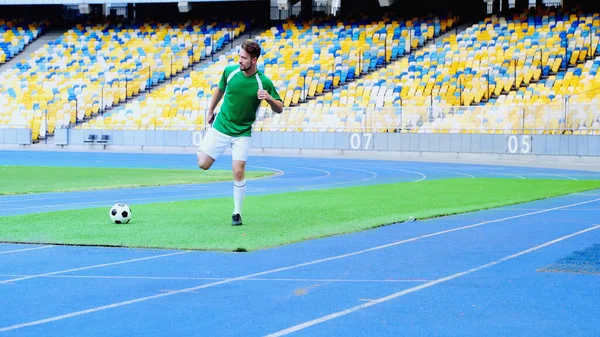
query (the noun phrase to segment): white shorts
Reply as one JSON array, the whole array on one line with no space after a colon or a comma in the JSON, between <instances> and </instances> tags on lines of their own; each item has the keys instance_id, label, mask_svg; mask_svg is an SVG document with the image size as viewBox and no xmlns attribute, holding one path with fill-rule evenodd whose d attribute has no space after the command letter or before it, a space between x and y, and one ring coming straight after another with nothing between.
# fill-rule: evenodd
<instances>
[{"instance_id":1,"label":"white shorts","mask_svg":"<svg viewBox=\"0 0 600 337\"><path fill-rule=\"evenodd\" d=\"M234 137L226 135L218 131L213 128L209 128L201 142L198 150L203 152L214 160L218 159L228 147L231 147L232 160L247 161L251 137Z\"/></svg>"}]
</instances>

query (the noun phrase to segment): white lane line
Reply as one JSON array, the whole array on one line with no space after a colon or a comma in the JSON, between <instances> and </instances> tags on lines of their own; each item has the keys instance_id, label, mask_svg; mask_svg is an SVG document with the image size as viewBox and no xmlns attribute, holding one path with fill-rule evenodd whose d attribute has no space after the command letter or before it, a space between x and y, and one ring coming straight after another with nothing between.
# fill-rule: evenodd
<instances>
[{"instance_id":1,"label":"white lane line","mask_svg":"<svg viewBox=\"0 0 600 337\"><path fill-rule=\"evenodd\" d=\"M100 275L50 275L45 278L70 279L95 279L118 280L151 280L198 281L207 281L226 280L228 277L180 277L158 276L122 276ZM250 278L241 281L266 281L289 282L320 282L343 283L423 283L428 282L431 280L414 278L400 279L322 279L316 278L312 279L306 278ZM22 277L31 276L26 274L0 274L0 277Z\"/></svg>"},{"instance_id":2,"label":"white lane line","mask_svg":"<svg viewBox=\"0 0 600 337\"><path fill-rule=\"evenodd\" d=\"M284 175L285 173L285 172L279 169L268 167L251 165L247 165L248 168L257 168L265 170L270 170L276 172L276 174L272 176L268 177L270 178Z\"/></svg>"},{"instance_id":3,"label":"white lane line","mask_svg":"<svg viewBox=\"0 0 600 337\"><path fill-rule=\"evenodd\" d=\"M244 281L271 281L294 282L320 282L343 283L423 283L428 282L431 280L421 279L315 279L293 278L252 278Z\"/></svg>"},{"instance_id":4,"label":"white lane line","mask_svg":"<svg viewBox=\"0 0 600 337\"><path fill-rule=\"evenodd\" d=\"M165 254L158 255L141 258L127 260L89 266L58 271L40 274L25 276L6 280L0 281L0 284L7 284L19 281L31 279L36 278L45 277L53 275L66 273L91 269L123 264L142 261L154 259L171 256L190 253L189 251L180 251L180 252Z\"/></svg>"},{"instance_id":5,"label":"white lane line","mask_svg":"<svg viewBox=\"0 0 600 337\"><path fill-rule=\"evenodd\" d=\"M177 193L186 192L211 191L212 187L211 185L230 182L226 180L224 181L205 182L189 184L189 183L169 185L129 187L120 188L116 187L108 189L82 190L67 191L61 192L51 192L4 195L0 196L0 204L5 204L21 202L41 201L65 199L70 200L77 198L89 197L87 195L74 196L71 194L78 193L85 194L98 192L103 193L113 192L119 190L135 189L135 195L164 195L163 189L177 189ZM278 169L266 167L248 165L247 167L251 167L275 171L274 176L251 178L251 180L261 180L284 175L284 171ZM45 194L51 194L51 196L36 197L33 195ZM154 198L141 198L131 199L134 200L145 200ZM194 194L193 196L214 195L212 194ZM10 208L13 209L29 209L33 207L25 208ZM37 206L32 208L39 208Z\"/></svg>"},{"instance_id":6,"label":"white lane line","mask_svg":"<svg viewBox=\"0 0 600 337\"><path fill-rule=\"evenodd\" d=\"M458 172L449 170L437 169L430 169L432 170L444 172L460 175L467 176L467 177L475 179L476 177L470 174L469 174L462 172Z\"/></svg>"},{"instance_id":7,"label":"white lane line","mask_svg":"<svg viewBox=\"0 0 600 337\"><path fill-rule=\"evenodd\" d=\"M4 251L0 251L0 254L5 254L21 252L28 251L43 249L45 249L54 247L56 246L48 245L46 246L41 246L37 247L20 249L16 250Z\"/></svg>"},{"instance_id":8,"label":"white lane line","mask_svg":"<svg viewBox=\"0 0 600 337\"><path fill-rule=\"evenodd\" d=\"M476 177L470 174L462 172L458 172L450 170L441 169L433 168L426 168L427 171L438 171L443 172L460 175L464 176L475 179ZM391 169L398 170L403 171L394 167L386 168L388 167L379 167L377 168L386 169ZM406 171L404 172L413 173L422 174L424 173L412 171Z\"/></svg>"},{"instance_id":9,"label":"white lane line","mask_svg":"<svg viewBox=\"0 0 600 337\"><path fill-rule=\"evenodd\" d=\"M436 167L436 169L454 170L458 168L465 169L463 168L467 168L470 170L485 170L494 171L499 170L501 171L506 169L502 167L499 168L495 167L490 167L467 164L467 165L458 164L456 167L440 166ZM505 168L509 168L511 167L507 167Z\"/></svg>"},{"instance_id":10,"label":"white lane line","mask_svg":"<svg viewBox=\"0 0 600 337\"><path fill-rule=\"evenodd\" d=\"M520 179L526 180L526 178L520 175L515 174L501 173L486 173L486 175L496 175L511 176L516 177Z\"/></svg>"},{"instance_id":11,"label":"white lane line","mask_svg":"<svg viewBox=\"0 0 600 337\"><path fill-rule=\"evenodd\" d=\"M315 168L311 168L302 166L293 166L289 165L289 167L292 167L306 170L310 170L320 172L325 174L323 175L307 179L299 179L293 180L297 182L300 181L310 181L323 179L328 177L331 176L331 172L324 170Z\"/></svg>"},{"instance_id":12,"label":"white lane line","mask_svg":"<svg viewBox=\"0 0 600 337\"><path fill-rule=\"evenodd\" d=\"M33 209L48 208L51 210L54 208L58 207L76 205L95 205L102 206L103 204L107 204L114 203L114 199L109 200L98 200L86 202L72 203L68 203L48 205L39 205L24 207L11 208L11 210L24 210ZM137 198L127 198L128 202L148 200L155 200L155 202L166 202L176 200L187 200L187 198L194 197L214 196L223 195L229 195L229 192L223 192L221 193L192 194L183 195L184 199L179 198L173 199L166 199L160 196ZM172 198L170 196L166 198Z\"/></svg>"},{"instance_id":13,"label":"white lane line","mask_svg":"<svg viewBox=\"0 0 600 337\"><path fill-rule=\"evenodd\" d=\"M542 209L536 208L500 208L498 209L494 209L494 211L535 211L540 210ZM556 210L559 211L575 212L578 211L599 211L600 209L596 208L579 208L577 209L570 209ZM569 221L567 220L560 220L563 221Z\"/></svg>"},{"instance_id":14,"label":"white lane line","mask_svg":"<svg viewBox=\"0 0 600 337\"><path fill-rule=\"evenodd\" d=\"M600 198L591 200L547 209L541 211L526 213L514 216L493 220L486 221L474 224L428 234L362 250L349 253L279 268L228 279L183 289L168 293L163 293L110 304L43 319L0 328L0 332L4 332L66 319L78 316L92 313L151 300L183 293L187 293L228 283L255 278L261 276L294 269L302 267L345 258L383 249L427 238L481 226L486 224L499 222L528 216L576 206L589 203L600 201Z\"/></svg>"},{"instance_id":15,"label":"white lane line","mask_svg":"<svg viewBox=\"0 0 600 337\"><path fill-rule=\"evenodd\" d=\"M600 228L600 224L568 235L561 237L502 258L476 267L428 282L393 294L370 301L366 303L324 316L266 335L266 337L278 337L287 335L327 321L359 311L406 295L415 292L467 275L493 266L498 264L530 253L565 240Z\"/></svg>"},{"instance_id":16,"label":"white lane line","mask_svg":"<svg viewBox=\"0 0 600 337\"><path fill-rule=\"evenodd\" d=\"M338 185L343 185L367 181L374 179L378 177L378 175L376 172L360 169L340 166L335 168L367 173L370 174L370 177L359 179L358 180L344 181L332 183L322 184L308 185L302 186L297 188L297 190L309 190L314 188L315 187L331 186Z\"/></svg>"},{"instance_id":17,"label":"white lane line","mask_svg":"<svg viewBox=\"0 0 600 337\"><path fill-rule=\"evenodd\" d=\"M269 189L267 188L255 188L247 187L247 191L250 192L258 192L269 191Z\"/></svg>"},{"instance_id":18,"label":"white lane line","mask_svg":"<svg viewBox=\"0 0 600 337\"><path fill-rule=\"evenodd\" d=\"M531 176L535 177L540 176L552 176L564 178L571 180L579 180L579 179L569 176L557 174L543 173L529 173L525 174L521 174L524 176Z\"/></svg>"},{"instance_id":19,"label":"white lane line","mask_svg":"<svg viewBox=\"0 0 600 337\"><path fill-rule=\"evenodd\" d=\"M419 179L411 182L419 182L424 180L428 177L424 174L420 172L412 171L401 169L394 168L378 167L374 167L374 168L386 170L397 171L404 172L412 174L420 175L422 177Z\"/></svg>"},{"instance_id":20,"label":"white lane line","mask_svg":"<svg viewBox=\"0 0 600 337\"><path fill-rule=\"evenodd\" d=\"M128 190L135 190L136 195L146 195L150 194L157 195L161 195L165 193L164 189L175 189L179 192L189 192L210 191L213 184L225 183L228 181L217 181L215 182L208 182L189 184L150 186L113 188L107 189L80 190L57 192L48 192L6 195L0 196L0 204L37 201L59 200L90 197L88 196L95 193L107 193L116 194L121 193L126 194L132 192ZM252 178L258 180L263 178ZM37 195L44 195L39 197Z\"/></svg>"}]
</instances>

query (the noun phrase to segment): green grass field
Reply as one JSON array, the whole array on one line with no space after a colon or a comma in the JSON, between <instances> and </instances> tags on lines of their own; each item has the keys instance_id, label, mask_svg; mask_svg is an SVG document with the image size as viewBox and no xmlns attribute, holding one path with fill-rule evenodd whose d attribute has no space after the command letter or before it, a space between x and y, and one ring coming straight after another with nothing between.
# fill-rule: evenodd
<instances>
[{"instance_id":1,"label":"green grass field","mask_svg":"<svg viewBox=\"0 0 600 337\"><path fill-rule=\"evenodd\" d=\"M0 195L52 192L119 188L184 184L192 184L232 180L232 171L212 170L205 171L199 170L153 169L107 168L96 168L37 166L0 166ZM247 171L247 179L265 177L273 174L271 172L265 172Z\"/></svg>"},{"instance_id":2,"label":"green grass field","mask_svg":"<svg viewBox=\"0 0 600 337\"><path fill-rule=\"evenodd\" d=\"M255 250L310 239L363 230L406 220L410 215L421 219L484 209L519 203L582 191L600 188L600 181L592 181L508 179L455 179L424 181L416 183L400 183L277 194L247 197L244 205L244 226L231 227L232 198L225 198L150 204L131 205L133 218L129 224L123 225L112 224L109 220L109 207L5 217L0 217L0 241L19 242L52 243L211 250Z\"/></svg>"}]
</instances>

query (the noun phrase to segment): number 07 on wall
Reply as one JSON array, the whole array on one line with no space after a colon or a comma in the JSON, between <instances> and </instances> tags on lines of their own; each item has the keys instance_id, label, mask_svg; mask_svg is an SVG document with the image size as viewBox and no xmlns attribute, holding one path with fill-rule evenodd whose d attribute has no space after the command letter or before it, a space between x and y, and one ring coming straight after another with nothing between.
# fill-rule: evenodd
<instances>
[{"instance_id":1,"label":"number 07 on wall","mask_svg":"<svg viewBox=\"0 0 600 337\"><path fill-rule=\"evenodd\" d=\"M350 148L354 150L372 150L373 148L373 134L371 133L354 133L350 134Z\"/></svg>"}]
</instances>

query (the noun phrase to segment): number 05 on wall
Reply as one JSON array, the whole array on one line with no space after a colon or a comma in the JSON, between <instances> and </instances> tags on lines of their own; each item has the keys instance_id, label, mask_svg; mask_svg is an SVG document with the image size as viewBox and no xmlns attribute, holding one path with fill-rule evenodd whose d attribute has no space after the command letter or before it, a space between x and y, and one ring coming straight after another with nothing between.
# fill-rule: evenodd
<instances>
[{"instance_id":1,"label":"number 05 on wall","mask_svg":"<svg viewBox=\"0 0 600 337\"><path fill-rule=\"evenodd\" d=\"M532 153L532 139L531 135L509 135L507 138L507 153L514 154L528 154Z\"/></svg>"}]
</instances>

